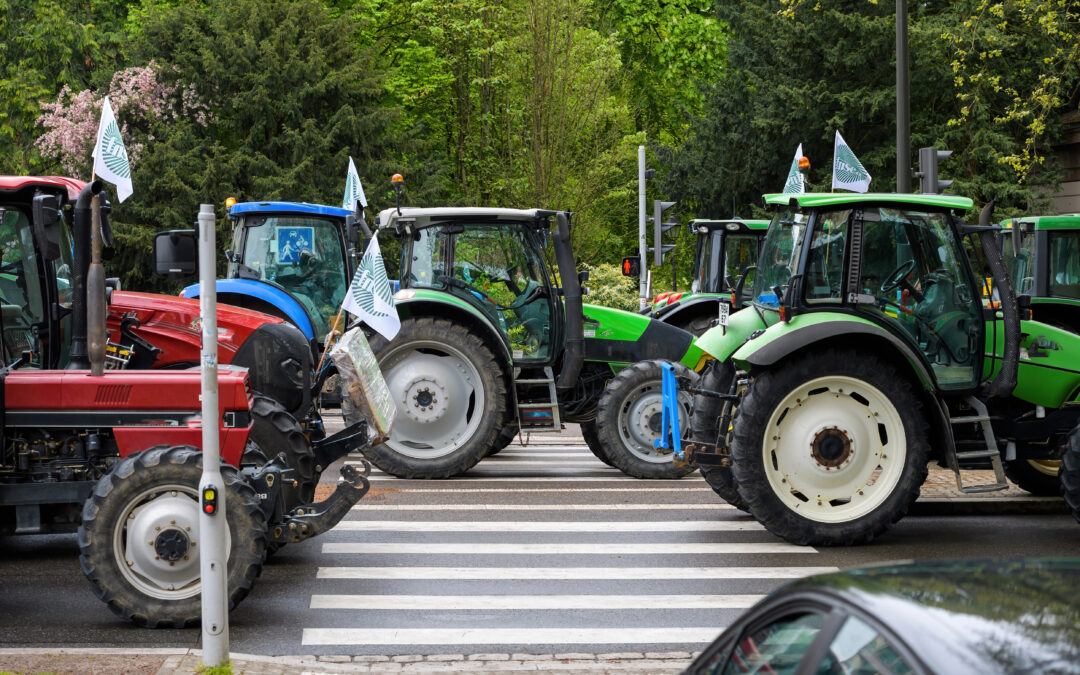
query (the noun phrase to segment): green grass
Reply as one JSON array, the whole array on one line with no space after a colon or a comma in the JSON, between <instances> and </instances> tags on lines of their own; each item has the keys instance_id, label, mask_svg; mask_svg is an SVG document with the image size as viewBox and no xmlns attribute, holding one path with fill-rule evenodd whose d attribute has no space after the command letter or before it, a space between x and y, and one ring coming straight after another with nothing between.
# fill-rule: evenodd
<instances>
[{"instance_id":1,"label":"green grass","mask_svg":"<svg viewBox=\"0 0 1080 675\"><path fill-rule=\"evenodd\" d=\"M233 671L231 666L231 662L226 662L225 664L217 666L206 666L204 665L199 667L196 672L202 675L232 675Z\"/></svg>"}]
</instances>

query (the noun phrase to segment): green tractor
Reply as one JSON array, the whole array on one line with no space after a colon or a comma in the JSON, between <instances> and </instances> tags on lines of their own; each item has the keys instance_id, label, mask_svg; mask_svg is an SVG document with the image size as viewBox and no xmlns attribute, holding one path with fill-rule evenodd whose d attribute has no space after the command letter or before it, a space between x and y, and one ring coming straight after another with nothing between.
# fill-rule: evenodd
<instances>
[{"instance_id":1,"label":"green tractor","mask_svg":"<svg viewBox=\"0 0 1080 675\"><path fill-rule=\"evenodd\" d=\"M635 313L582 303L581 280L570 245L570 213L498 208L400 208L381 211L376 221L390 278L401 279L395 302L402 326L392 341L373 334L370 342L398 408L391 439L364 451L367 458L385 472L405 478L443 478L458 475L511 442L518 433L558 432L564 422L580 422L587 444L599 458L631 476L643 478L679 478L693 469L673 465L671 454L655 450L661 420L661 360L676 362L680 375L693 380L704 357L689 332ZM692 398L685 392L680 400L687 415Z\"/></svg>"},{"instance_id":2,"label":"green tractor","mask_svg":"<svg viewBox=\"0 0 1080 675\"><path fill-rule=\"evenodd\" d=\"M1001 248L1018 296L1024 297L1032 318L1075 334L1080 334L1080 214L1056 216L1026 216L1001 222ZM1059 468L1063 439L1056 435L1034 441L1045 446L1050 445L1048 454L1056 459L1032 459L1007 463L1005 467L1008 477L1020 487L1034 494L1047 496L1060 494Z\"/></svg>"},{"instance_id":3,"label":"green tractor","mask_svg":"<svg viewBox=\"0 0 1080 675\"><path fill-rule=\"evenodd\" d=\"M868 542L902 517L917 497L931 458L955 470L962 492L1006 489L1004 464L1056 458L1055 449L1068 438L1076 447L1076 484L1080 485L1080 438L1074 430L1080 417L1080 337L1056 326L1022 317L986 209L975 228L959 220L972 206L971 200L956 196L892 194L777 194L765 196L775 213L761 251L750 305L701 337L697 344L714 359L706 368L697 387L688 454L720 496L751 513L772 532L796 544L847 545ZM986 258L999 307L987 307L963 243L974 234ZM969 461L989 461L995 470L994 484L963 485L959 467Z\"/></svg>"},{"instance_id":4,"label":"green tractor","mask_svg":"<svg viewBox=\"0 0 1080 675\"><path fill-rule=\"evenodd\" d=\"M694 262L694 279L689 292L664 291L656 295L652 306L642 312L652 317L681 328L699 336L716 323L720 315L730 313L734 292L742 289L740 283L746 280L746 271L754 268L761 242L769 225L769 220L745 220L735 218L726 220L694 219L688 225L689 231L697 238Z\"/></svg>"}]
</instances>

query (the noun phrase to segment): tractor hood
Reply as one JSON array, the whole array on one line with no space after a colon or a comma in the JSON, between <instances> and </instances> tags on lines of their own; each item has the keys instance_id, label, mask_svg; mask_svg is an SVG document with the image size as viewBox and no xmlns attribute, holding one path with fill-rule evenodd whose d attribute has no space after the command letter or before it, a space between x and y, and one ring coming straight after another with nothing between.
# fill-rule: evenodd
<instances>
[{"instance_id":1,"label":"tractor hood","mask_svg":"<svg viewBox=\"0 0 1080 675\"><path fill-rule=\"evenodd\" d=\"M754 332L767 328L766 322L762 319L763 315L770 318L774 322L779 320L777 312L768 310L764 310L760 313L751 306L730 314L728 327L717 326L706 331L697 341L696 345L711 357L721 361L727 360L741 345L747 341Z\"/></svg>"},{"instance_id":2,"label":"tractor hood","mask_svg":"<svg viewBox=\"0 0 1080 675\"><path fill-rule=\"evenodd\" d=\"M111 342L118 342L121 320L129 315L138 319L141 325L137 332L154 346L163 349L162 359L155 363L156 369L178 363L198 363L201 349L200 300L159 294L122 291L112 292L107 323ZM217 304L218 348L230 355L221 357L222 363L227 363L251 334L263 325L284 323L282 319L258 312L223 304Z\"/></svg>"},{"instance_id":3,"label":"tractor hood","mask_svg":"<svg viewBox=\"0 0 1080 675\"><path fill-rule=\"evenodd\" d=\"M585 360L629 364L648 359L660 359L679 362L693 369L697 367L703 355L702 350L695 344L693 334L676 327L634 312L588 304L583 304L585 348Z\"/></svg>"}]
</instances>

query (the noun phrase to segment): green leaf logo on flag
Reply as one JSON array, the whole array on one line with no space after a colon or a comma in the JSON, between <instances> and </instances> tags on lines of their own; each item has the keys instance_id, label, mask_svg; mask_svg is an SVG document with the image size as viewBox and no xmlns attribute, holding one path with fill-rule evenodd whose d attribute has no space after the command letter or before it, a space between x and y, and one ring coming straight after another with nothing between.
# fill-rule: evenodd
<instances>
[{"instance_id":1,"label":"green leaf logo on flag","mask_svg":"<svg viewBox=\"0 0 1080 675\"><path fill-rule=\"evenodd\" d=\"M392 340L400 329L400 319L394 304L393 292L387 276L377 237L373 236L370 241L364 254L359 263L349 290L343 298L342 309L349 312L357 317L388 340Z\"/></svg>"},{"instance_id":2,"label":"green leaf logo on flag","mask_svg":"<svg viewBox=\"0 0 1080 675\"><path fill-rule=\"evenodd\" d=\"M867 192L871 181L871 177L837 130L835 136L832 186L834 190L838 188L861 193Z\"/></svg>"},{"instance_id":3,"label":"green leaf logo on flag","mask_svg":"<svg viewBox=\"0 0 1080 675\"><path fill-rule=\"evenodd\" d=\"M119 129L114 119L107 126L103 134L102 151L102 159L111 172L120 177L127 178L131 176L128 158Z\"/></svg>"},{"instance_id":4,"label":"green leaf logo on flag","mask_svg":"<svg viewBox=\"0 0 1080 675\"><path fill-rule=\"evenodd\" d=\"M803 176L799 169L799 161L802 157L802 145L799 144L789 170L787 178L782 192L785 194L802 194L805 190L804 181Z\"/></svg>"},{"instance_id":5,"label":"green leaf logo on flag","mask_svg":"<svg viewBox=\"0 0 1080 675\"><path fill-rule=\"evenodd\" d=\"M383 268L383 260L379 251L373 255L365 255L358 266L356 283L352 284L351 291L354 300L363 311L375 317L387 317L388 313L377 308L376 303L376 295L383 300L384 305L393 306L393 300L389 285L376 283L376 266Z\"/></svg>"}]
</instances>

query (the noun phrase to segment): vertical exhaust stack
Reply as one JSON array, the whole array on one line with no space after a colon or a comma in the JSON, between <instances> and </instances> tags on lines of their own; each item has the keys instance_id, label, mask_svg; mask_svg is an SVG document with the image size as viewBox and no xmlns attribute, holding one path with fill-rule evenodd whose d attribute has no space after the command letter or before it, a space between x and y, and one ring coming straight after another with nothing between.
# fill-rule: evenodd
<instances>
[{"instance_id":1,"label":"vertical exhaust stack","mask_svg":"<svg viewBox=\"0 0 1080 675\"><path fill-rule=\"evenodd\" d=\"M90 263L92 204L94 197L102 192L104 186L99 179L85 185L79 195L74 208L73 227L73 237L72 320L72 331L68 369L82 370L91 368L87 346L87 276ZM104 292L104 283L102 278L102 296Z\"/></svg>"},{"instance_id":2,"label":"vertical exhaust stack","mask_svg":"<svg viewBox=\"0 0 1080 675\"><path fill-rule=\"evenodd\" d=\"M576 384L584 359L584 338L582 290L570 241L570 219L568 213L560 211L556 215L557 230L554 244L556 258L564 296L567 337L563 366L556 384L556 388L563 389L571 388Z\"/></svg>"},{"instance_id":3,"label":"vertical exhaust stack","mask_svg":"<svg viewBox=\"0 0 1080 675\"><path fill-rule=\"evenodd\" d=\"M87 278L87 305L86 312L88 347L91 375L98 376L103 374L106 349L106 316L105 275L102 259L103 232L102 227L101 206L102 198L99 193L92 198L91 217L91 258Z\"/></svg>"},{"instance_id":4,"label":"vertical exhaust stack","mask_svg":"<svg viewBox=\"0 0 1080 675\"><path fill-rule=\"evenodd\" d=\"M1004 326L1004 349L1001 369L991 382L986 384L981 393L983 398L1005 397L1011 394L1016 385L1019 359L1020 323L1019 312L1015 293L995 234L990 225L994 202L992 201L985 205L980 215L979 226L979 238L992 275L994 287L998 295Z\"/></svg>"}]
</instances>

